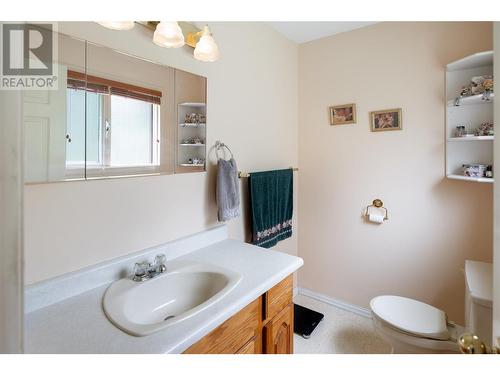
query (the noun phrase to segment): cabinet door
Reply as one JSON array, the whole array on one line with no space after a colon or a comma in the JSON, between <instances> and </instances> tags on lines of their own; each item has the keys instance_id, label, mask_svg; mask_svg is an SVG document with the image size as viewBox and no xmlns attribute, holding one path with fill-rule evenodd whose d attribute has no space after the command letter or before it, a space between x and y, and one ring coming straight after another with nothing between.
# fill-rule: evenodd
<instances>
[{"instance_id":1,"label":"cabinet door","mask_svg":"<svg viewBox=\"0 0 500 375\"><path fill-rule=\"evenodd\" d=\"M262 340L260 335L253 338L240 349L238 351L236 354L262 354Z\"/></svg>"},{"instance_id":2,"label":"cabinet door","mask_svg":"<svg viewBox=\"0 0 500 375\"><path fill-rule=\"evenodd\" d=\"M264 324L271 320L288 305L292 302L293 294L293 277L294 276L290 275L265 293L264 300Z\"/></svg>"},{"instance_id":3,"label":"cabinet door","mask_svg":"<svg viewBox=\"0 0 500 375\"><path fill-rule=\"evenodd\" d=\"M265 354L293 354L293 304L290 304L285 308L272 320L265 326Z\"/></svg>"}]
</instances>

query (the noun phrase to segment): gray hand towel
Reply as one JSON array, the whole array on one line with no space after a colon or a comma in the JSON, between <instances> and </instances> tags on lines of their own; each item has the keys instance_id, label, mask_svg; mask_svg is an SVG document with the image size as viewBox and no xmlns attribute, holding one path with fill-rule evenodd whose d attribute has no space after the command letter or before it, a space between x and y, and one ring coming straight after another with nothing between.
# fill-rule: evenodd
<instances>
[{"instance_id":1,"label":"gray hand towel","mask_svg":"<svg viewBox=\"0 0 500 375\"><path fill-rule=\"evenodd\" d=\"M218 166L217 175L216 196L218 208L218 219L222 222L227 221L240 215L240 200L238 172L236 162L233 158L226 160L220 157L217 164Z\"/></svg>"}]
</instances>

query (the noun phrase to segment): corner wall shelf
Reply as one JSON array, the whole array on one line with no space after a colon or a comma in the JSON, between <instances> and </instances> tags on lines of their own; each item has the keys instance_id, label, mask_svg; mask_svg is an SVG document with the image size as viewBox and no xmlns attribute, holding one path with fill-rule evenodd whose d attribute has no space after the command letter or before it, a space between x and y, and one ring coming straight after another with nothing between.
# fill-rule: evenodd
<instances>
[{"instance_id":1,"label":"corner wall shelf","mask_svg":"<svg viewBox=\"0 0 500 375\"><path fill-rule=\"evenodd\" d=\"M204 167L204 164L200 164L188 163L181 163L180 166L185 167Z\"/></svg>"},{"instance_id":2,"label":"corner wall shelf","mask_svg":"<svg viewBox=\"0 0 500 375\"><path fill-rule=\"evenodd\" d=\"M484 177L469 177L463 175L463 165L470 164L481 164L487 166L493 166L493 157L494 135L488 136L477 136L455 137L457 127L464 127L467 133L472 134L484 123L494 123L493 113L494 93L489 94L488 100L485 100L485 95L481 94L459 98L459 105L455 106L455 99L462 91L464 87L470 85L473 77L484 76L493 76L493 51L487 51L474 54L448 64L445 72L446 76L444 108L446 113L445 132L445 145L446 153L444 174L446 179L480 183L493 184L495 179Z\"/></svg>"},{"instance_id":3,"label":"corner wall shelf","mask_svg":"<svg viewBox=\"0 0 500 375\"><path fill-rule=\"evenodd\" d=\"M447 176L448 179L460 180L465 181L475 182L482 183L494 183L494 179L492 178L478 177L469 177L461 175L456 175L452 174Z\"/></svg>"},{"instance_id":4,"label":"corner wall shelf","mask_svg":"<svg viewBox=\"0 0 500 375\"><path fill-rule=\"evenodd\" d=\"M205 164L207 146L206 143L206 120L201 120L202 122L194 122L195 120L189 118L191 114L203 115L206 119L206 103L200 102L196 102L197 97L193 95L192 100L179 103L177 107L177 121L178 125L177 132L177 142L176 167L183 167L185 172L187 171L192 172L204 170Z\"/></svg>"},{"instance_id":5,"label":"corner wall shelf","mask_svg":"<svg viewBox=\"0 0 500 375\"><path fill-rule=\"evenodd\" d=\"M201 108L206 106L206 103L187 102L186 102L182 103L180 103L177 105L182 106L193 107L197 107Z\"/></svg>"},{"instance_id":6,"label":"corner wall shelf","mask_svg":"<svg viewBox=\"0 0 500 375\"><path fill-rule=\"evenodd\" d=\"M459 101L459 105L457 106L455 104L455 99L449 100L448 99L447 106L449 107L459 107L463 105L485 104L493 103L494 101L494 97L495 97L494 93L490 93L489 100L485 100L483 97L483 94L480 94L471 96L461 97Z\"/></svg>"},{"instance_id":7,"label":"corner wall shelf","mask_svg":"<svg viewBox=\"0 0 500 375\"><path fill-rule=\"evenodd\" d=\"M494 140L494 136L471 136L469 137L452 137L448 138L448 142L458 142L477 141L492 141Z\"/></svg>"},{"instance_id":8,"label":"corner wall shelf","mask_svg":"<svg viewBox=\"0 0 500 375\"><path fill-rule=\"evenodd\" d=\"M198 128L203 127L207 124L203 123L180 123L179 125L180 127L189 128Z\"/></svg>"}]
</instances>

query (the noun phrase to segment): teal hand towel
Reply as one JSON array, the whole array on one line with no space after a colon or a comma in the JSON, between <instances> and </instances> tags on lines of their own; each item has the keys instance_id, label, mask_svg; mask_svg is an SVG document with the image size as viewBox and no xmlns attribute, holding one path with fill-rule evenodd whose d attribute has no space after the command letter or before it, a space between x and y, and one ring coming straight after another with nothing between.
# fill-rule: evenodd
<instances>
[{"instance_id":1,"label":"teal hand towel","mask_svg":"<svg viewBox=\"0 0 500 375\"><path fill-rule=\"evenodd\" d=\"M286 169L280 170L261 172L251 172L249 179L249 185L252 215L252 243L265 248L269 248L275 245L282 240L292 236L293 192L293 173L292 169Z\"/></svg>"}]
</instances>

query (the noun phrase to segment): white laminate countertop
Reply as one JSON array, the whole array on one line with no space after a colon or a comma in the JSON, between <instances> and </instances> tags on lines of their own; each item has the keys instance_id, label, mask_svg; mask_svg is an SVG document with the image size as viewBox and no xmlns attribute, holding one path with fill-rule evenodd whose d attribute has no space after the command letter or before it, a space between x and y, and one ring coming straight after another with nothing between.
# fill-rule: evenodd
<instances>
[{"instance_id":1,"label":"white laminate countertop","mask_svg":"<svg viewBox=\"0 0 500 375\"><path fill-rule=\"evenodd\" d=\"M137 337L126 334L110 322L105 315L102 308L102 298L109 285L104 285L31 312L26 315L25 330L25 353L181 353L255 299L302 266L303 260L297 257L271 250L264 249L235 240L226 239L208 246L183 255L175 260L202 262L230 269L242 275L242 279L234 289L220 300L198 314L175 325L145 337Z\"/></svg>"}]
</instances>

